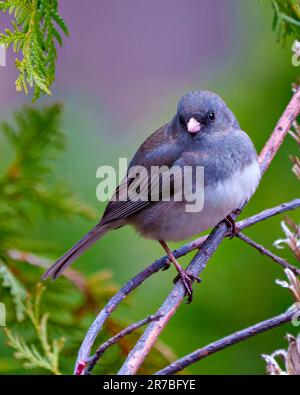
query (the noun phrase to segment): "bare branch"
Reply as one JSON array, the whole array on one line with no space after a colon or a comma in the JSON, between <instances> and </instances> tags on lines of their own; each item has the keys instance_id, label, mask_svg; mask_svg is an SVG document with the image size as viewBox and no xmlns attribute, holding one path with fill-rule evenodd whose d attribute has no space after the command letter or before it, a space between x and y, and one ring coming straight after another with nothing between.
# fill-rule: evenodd
<instances>
[{"instance_id":1,"label":"bare branch","mask_svg":"<svg viewBox=\"0 0 300 395\"><path fill-rule=\"evenodd\" d=\"M266 248L260 244L259 244L247 236L240 232L236 234L237 237L256 249L262 254L267 256L271 258L274 261L280 264L282 267L290 269L294 274L299 275L300 275L300 269L292 265L284 259L276 255Z\"/></svg>"},{"instance_id":2,"label":"bare branch","mask_svg":"<svg viewBox=\"0 0 300 395\"><path fill-rule=\"evenodd\" d=\"M299 303L293 306L286 312L277 316L264 321L232 334L193 352L174 362L165 368L155 373L158 375L167 375L174 374L182 370L188 366L217 352L247 339L291 321L292 319L300 313L300 308Z\"/></svg>"},{"instance_id":3,"label":"bare branch","mask_svg":"<svg viewBox=\"0 0 300 395\"><path fill-rule=\"evenodd\" d=\"M151 315L144 319L132 324L125 328L117 334L109 339L104 343L96 350L95 355L91 357L87 364L88 365L84 373L86 375L90 374L98 361L107 349L116 343L122 338L130 334L141 327L151 322L160 318L160 316L156 315Z\"/></svg>"},{"instance_id":4,"label":"bare branch","mask_svg":"<svg viewBox=\"0 0 300 395\"><path fill-rule=\"evenodd\" d=\"M136 373L147 355L155 343L158 337L181 303L185 295L185 290L181 282L177 282L161 307L157 313L163 315L159 320L150 324L129 354L118 374L132 375ZM267 170L282 143L292 124L300 113L300 90L298 89L294 94L291 100L277 124L271 136L265 145L259 157L259 161L262 175ZM213 229L211 233L201 246L201 250L197 253L187 268L187 272L197 277L205 268L209 260L227 234L227 225L223 222ZM236 215L231 216L235 219Z\"/></svg>"},{"instance_id":5,"label":"bare branch","mask_svg":"<svg viewBox=\"0 0 300 395\"><path fill-rule=\"evenodd\" d=\"M260 153L259 160L260 165L262 174L267 170L283 141L287 134L290 130L294 122L297 118L300 112L300 94L299 87L297 87L294 92L293 96L281 117L278 122L272 134Z\"/></svg>"},{"instance_id":6,"label":"bare branch","mask_svg":"<svg viewBox=\"0 0 300 395\"><path fill-rule=\"evenodd\" d=\"M274 216L297 208L300 206L300 199L295 199L291 201L269 209L267 209L257 214L245 219L240 221L236 224L237 230L242 230L250 226Z\"/></svg>"},{"instance_id":7,"label":"bare branch","mask_svg":"<svg viewBox=\"0 0 300 395\"><path fill-rule=\"evenodd\" d=\"M14 249L9 249L11 250L7 250L7 254L12 260L29 264L36 267L40 267L44 269L48 268L52 265L52 261L50 259L31 253L31 252ZM68 268L62 275L67 278L81 291L86 292L87 288L86 280L82 274L78 271L73 269Z\"/></svg>"}]
</instances>

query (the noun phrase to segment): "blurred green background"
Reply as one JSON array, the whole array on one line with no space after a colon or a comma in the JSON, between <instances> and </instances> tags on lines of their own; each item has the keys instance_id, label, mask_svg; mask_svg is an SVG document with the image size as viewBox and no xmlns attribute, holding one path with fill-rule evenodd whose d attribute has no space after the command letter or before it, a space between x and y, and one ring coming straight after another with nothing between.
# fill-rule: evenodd
<instances>
[{"instance_id":1,"label":"blurred green background","mask_svg":"<svg viewBox=\"0 0 300 395\"><path fill-rule=\"evenodd\" d=\"M68 139L67 149L56 163L57 174L67 179L78 194L101 214L106 204L96 201L96 169L103 164L117 165L119 156L131 158L137 148L150 133L173 116L178 98L189 89L208 89L220 94L236 115L243 129L249 133L259 153L291 96L291 83L297 80L299 70L291 65L291 41L286 42L285 49L277 43L271 28L273 13L269 2L251 1L181 1L125 2L112 1L110 5L90 0L90 10L83 10L79 1L63 1L61 12L69 26L71 35L59 52L58 78L54 90L53 98L44 98L43 102L64 101L63 127ZM194 302L190 305L182 305L161 336L178 357L232 332L282 312L292 303L288 292L275 285L275 279L284 277L280 267L240 241L234 239L224 241L211 260L202 276L203 283L195 288ZM163 254L158 243L141 239L131 228L123 228L107 235L74 264L76 268L86 273L108 268L112 270L115 283L121 286L139 271ZM210 357L190 367L188 372L198 374L264 374L265 367L260 355L285 346L284 335L288 332L296 333L296 328L286 325L237 345ZM288 136L250 203L242 214L242 218L299 196L299 184L291 171L290 154L297 155L297 147L293 139ZM51 259L57 258L86 232L95 222L79 219L69 222L59 219L38 221L28 231L25 237L45 241L45 253L52 251ZM170 270L153 276L140 287L131 299L130 308L121 307L118 314L130 322L138 320L156 311L171 289L174 270ZM13 55L8 53L8 66L0 72L2 90L0 116L4 119L29 98L12 93L14 80ZM273 251L272 242L283 235L279 215L244 232ZM5 363L1 363L1 358L7 358L13 353L7 348L0 330L0 365L6 373ZM5 141L1 141L0 168L4 167L9 154ZM190 262L193 253L179 260L185 266ZM293 263L293 257L286 249L281 254ZM299 213L295 212L290 216L299 221ZM17 372L30 373L18 367ZM172 243L172 249L181 245Z\"/></svg>"}]
</instances>

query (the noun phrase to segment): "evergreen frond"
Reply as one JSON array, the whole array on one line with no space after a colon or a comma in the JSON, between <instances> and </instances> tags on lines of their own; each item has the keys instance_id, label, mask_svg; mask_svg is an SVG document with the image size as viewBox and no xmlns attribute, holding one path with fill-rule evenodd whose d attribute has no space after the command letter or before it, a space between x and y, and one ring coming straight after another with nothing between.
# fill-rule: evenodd
<instances>
[{"instance_id":1,"label":"evergreen frond","mask_svg":"<svg viewBox=\"0 0 300 395\"><path fill-rule=\"evenodd\" d=\"M67 25L58 13L58 4L57 0L6 0L0 2L0 9L4 12L8 12L14 16L11 29L7 28L0 34L0 43L7 48L11 46L15 53L21 53L21 57L15 60L16 67L19 71L19 75L15 83L17 91L23 91L28 95L29 87L33 89L33 96L32 100L35 101L43 94L51 95L50 88L55 78L55 68L57 55L56 44L62 45L62 38L59 29L65 34L69 34Z\"/></svg>"},{"instance_id":2,"label":"evergreen frond","mask_svg":"<svg viewBox=\"0 0 300 395\"><path fill-rule=\"evenodd\" d=\"M25 289L21 283L18 280L11 272L8 268L4 263L0 261L0 279L3 287L7 288L10 293L15 307L16 315L18 321L23 321L25 314L25 303L27 294Z\"/></svg>"},{"instance_id":3,"label":"evergreen frond","mask_svg":"<svg viewBox=\"0 0 300 395\"><path fill-rule=\"evenodd\" d=\"M14 357L23 361L23 366L28 369L35 368L40 368L45 369L55 374L60 374L59 365L59 355L64 345L64 341L63 337L58 340L53 340L51 345L49 342L47 330L48 320L48 314L45 314L40 318L40 306L41 298L44 288L38 283L36 290L35 300L33 305L29 298L28 300L26 309L26 313L31 322L39 342L39 346L40 350L38 350L35 344L27 344L25 340L19 335L14 335L11 331L6 328L5 333L8 341L8 345L15 350Z\"/></svg>"},{"instance_id":4,"label":"evergreen frond","mask_svg":"<svg viewBox=\"0 0 300 395\"><path fill-rule=\"evenodd\" d=\"M12 220L31 222L31 210L29 210L29 201L31 207L41 208L48 215L58 215L62 217L69 218L75 215L79 215L89 218L94 218L95 214L93 210L79 200L74 194L64 180L54 180L55 171L52 162L65 147L65 138L60 126L62 107L56 104L40 109L35 109L27 107L15 114L13 123L3 122L0 126L15 152L14 158L5 175L0 178L0 201L1 205L0 218L11 212ZM2 221L6 224L6 220Z\"/></svg>"},{"instance_id":5,"label":"evergreen frond","mask_svg":"<svg viewBox=\"0 0 300 395\"><path fill-rule=\"evenodd\" d=\"M273 25L273 29L276 35L276 40L284 45L285 45L286 41L289 36L293 36L295 39L300 40L300 4L298 0L272 0L272 4L274 12Z\"/></svg>"},{"instance_id":6,"label":"evergreen frond","mask_svg":"<svg viewBox=\"0 0 300 395\"><path fill-rule=\"evenodd\" d=\"M6 328L4 329L7 339L8 345L15 350L14 357L19 360L23 360L24 367L29 369L34 368L42 368L51 371L51 367L49 363L46 358L41 355L37 350L34 345L28 345L20 336L12 334L12 332Z\"/></svg>"}]
</instances>

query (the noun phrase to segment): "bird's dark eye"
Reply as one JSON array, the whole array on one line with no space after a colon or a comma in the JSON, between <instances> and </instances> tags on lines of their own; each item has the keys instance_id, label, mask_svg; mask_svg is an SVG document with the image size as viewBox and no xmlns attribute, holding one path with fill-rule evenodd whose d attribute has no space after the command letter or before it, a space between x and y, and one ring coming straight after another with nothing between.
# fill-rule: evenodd
<instances>
[{"instance_id":1,"label":"bird's dark eye","mask_svg":"<svg viewBox=\"0 0 300 395\"><path fill-rule=\"evenodd\" d=\"M209 121L213 122L215 119L215 113L211 111L211 112L208 113L208 117Z\"/></svg>"},{"instance_id":2,"label":"bird's dark eye","mask_svg":"<svg viewBox=\"0 0 300 395\"><path fill-rule=\"evenodd\" d=\"M179 121L182 127L185 127L186 125L185 119L184 116L180 115L179 117Z\"/></svg>"}]
</instances>

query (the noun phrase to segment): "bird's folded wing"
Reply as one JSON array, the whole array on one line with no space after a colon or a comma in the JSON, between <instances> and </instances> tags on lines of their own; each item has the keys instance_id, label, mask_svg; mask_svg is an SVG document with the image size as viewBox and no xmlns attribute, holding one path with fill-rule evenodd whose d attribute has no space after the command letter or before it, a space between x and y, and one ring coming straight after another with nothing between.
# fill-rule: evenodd
<instances>
[{"instance_id":1,"label":"bird's folded wing","mask_svg":"<svg viewBox=\"0 0 300 395\"><path fill-rule=\"evenodd\" d=\"M176 166L177 167L165 168L154 174L143 174L139 177L133 178L126 177L116 190L108 205L101 221L101 225L114 221L118 221L134 214L154 203L163 200L165 201L170 199L182 191L182 172L180 167Z\"/></svg>"},{"instance_id":2,"label":"bird's folded wing","mask_svg":"<svg viewBox=\"0 0 300 395\"><path fill-rule=\"evenodd\" d=\"M100 223L103 224L124 219L155 203L150 195L152 190L163 196L165 192L161 187L161 178L168 177L168 173L158 179L149 177L154 166L164 166L171 170L174 163L181 156L182 148L171 135L168 125L164 125L150 136L141 146L138 150L130 164L127 175L123 181L116 190L114 195L108 205ZM136 177L132 177L131 170L142 165L147 171L147 176L143 171ZM138 184L137 192L135 197L128 196L128 191L134 192L136 184Z\"/></svg>"}]
</instances>

